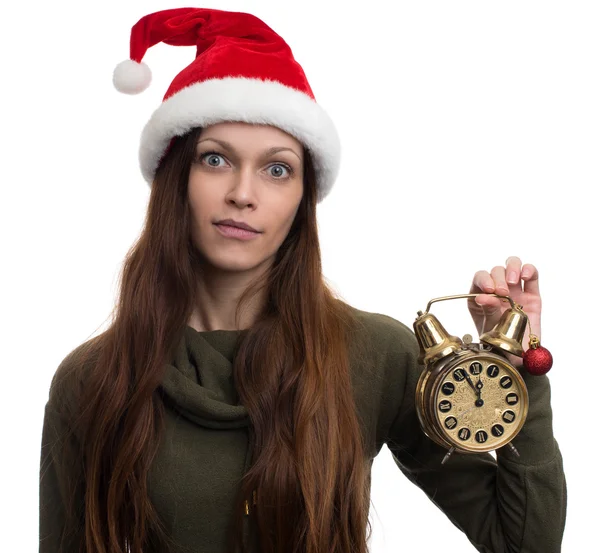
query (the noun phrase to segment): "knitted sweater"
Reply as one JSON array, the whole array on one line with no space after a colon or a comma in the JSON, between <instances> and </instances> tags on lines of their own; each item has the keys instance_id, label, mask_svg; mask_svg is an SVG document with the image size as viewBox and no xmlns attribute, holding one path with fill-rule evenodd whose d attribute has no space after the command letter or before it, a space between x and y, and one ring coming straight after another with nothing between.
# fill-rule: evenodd
<instances>
[{"instance_id":1,"label":"knitted sweater","mask_svg":"<svg viewBox=\"0 0 600 553\"><path fill-rule=\"evenodd\" d=\"M534 377L521 370L528 388L530 405L526 422L513 442L521 456L517 458L505 447L497 451L497 461L489 454L453 454L443 466L440 462L448 451L431 441L420 428L414 402L416 385L422 366L417 363L419 345L411 328L391 317L352 308L362 324L361 334L366 340L368 355L360 355L351 343L350 350L352 388L371 463L385 443L400 471L424 492L481 553L533 552L560 553L566 514L566 486L561 454L553 435L549 377ZM248 418L245 406L237 404L232 375L232 365L241 331L229 330L199 331L187 326L171 363L167 364L162 385L167 427L148 477L149 497L178 547L174 553L225 553L234 496L250 461L248 453ZM58 553L58 543L64 519L64 494L61 489L59 448L53 447L70 423L57 415L56 403L74 389L84 370L67 371L77 360L77 347L61 362L53 378L44 417L40 465L40 553ZM248 541L248 521L243 532Z\"/></svg>"}]
</instances>

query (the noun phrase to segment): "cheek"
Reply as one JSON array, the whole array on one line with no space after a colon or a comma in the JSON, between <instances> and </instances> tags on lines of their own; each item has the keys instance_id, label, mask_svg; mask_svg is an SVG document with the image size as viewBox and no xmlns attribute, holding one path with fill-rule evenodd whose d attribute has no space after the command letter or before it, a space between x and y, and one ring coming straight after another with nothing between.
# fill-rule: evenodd
<instances>
[{"instance_id":1,"label":"cheek","mask_svg":"<svg viewBox=\"0 0 600 553\"><path fill-rule=\"evenodd\" d=\"M210 222L211 213L214 213L214 209L217 203L217 198L213 197L209 190L202 187L200 183L196 183L190 182L188 189L188 198L190 213L196 226L204 226L206 222Z\"/></svg>"},{"instance_id":2,"label":"cheek","mask_svg":"<svg viewBox=\"0 0 600 553\"><path fill-rule=\"evenodd\" d=\"M297 216L298 211L300 207L301 200L301 196L298 200L298 202L293 209L292 208L288 214L287 230L288 229L289 230L293 224Z\"/></svg>"},{"instance_id":3,"label":"cheek","mask_svg":"<svg viewBox=\"0 0 600 553\"><path fill-rule=\"evenodd\" d=\"M195 243L197 247L204 247L207 235L211 230L211 210L209 205L204 201L195 201L190 197L189 209L190 221L190 231L193 242Z\"/></svg>"},{"instance_id":4,"label":"cheek","mask_svg":"<svg viewBox=\"0 0 600 553\"><path fill-rule=\"evenodd\" d=\"M272 206L270 211L273 215L271 218L271 226L275 231L279 239L284 239L291 227L296 216L299 206L297 205L290 206L289 204L284 206L277 204Z\"/></svg>"}]
</instances>

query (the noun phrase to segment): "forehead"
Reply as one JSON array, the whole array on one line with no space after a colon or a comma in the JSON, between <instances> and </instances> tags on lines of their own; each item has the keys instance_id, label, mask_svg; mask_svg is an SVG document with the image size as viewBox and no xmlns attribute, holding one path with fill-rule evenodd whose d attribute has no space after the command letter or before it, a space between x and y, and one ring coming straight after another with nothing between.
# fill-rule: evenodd
<instances>
[{"instance_id":1,"label":"forehead","mask_svg":"<svg viewBox=\"0 0 600 553\"><path fill-rule=\"evenodd\" d=\"M198 139L216 138L227 142L235 146L243 147L248 146L261 145L265 144L269 146L288 147L301 154L303 149L303 144L294 137L281 129L272 125L247 123L243 122L221 122L203 128Z\"/></svg>"}]
</instances>

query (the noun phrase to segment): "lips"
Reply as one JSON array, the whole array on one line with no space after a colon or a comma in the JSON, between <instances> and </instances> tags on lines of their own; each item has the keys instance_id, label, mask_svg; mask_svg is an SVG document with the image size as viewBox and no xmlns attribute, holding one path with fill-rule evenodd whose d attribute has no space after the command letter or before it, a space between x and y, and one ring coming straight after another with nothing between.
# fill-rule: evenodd
<instances>
[{"instance_id":1,"label":"lips","mask_svg":"<svg viewBox=\"0 0 600 553\"><path fill-rule=\"evenodd\" d=\"M246 223L240 221L236 221L231 219L225 219L227 220L222 220L215 223L217 225L228 226L245 230L257 233L260 231L258 231Z\"/></svg>"},{"instance_id":2,"label":"lips","mask_svg":"<svg viewBox=\"0 0 600 553\"><path fill-rule=\"evenodd\" d=\"M219 224L215 224L220 234L227 237L240 239L245 240L252 239L258 236L259 232L251 231L237 227L232 226L228 225Z\"/></svg>"}]
</instances>

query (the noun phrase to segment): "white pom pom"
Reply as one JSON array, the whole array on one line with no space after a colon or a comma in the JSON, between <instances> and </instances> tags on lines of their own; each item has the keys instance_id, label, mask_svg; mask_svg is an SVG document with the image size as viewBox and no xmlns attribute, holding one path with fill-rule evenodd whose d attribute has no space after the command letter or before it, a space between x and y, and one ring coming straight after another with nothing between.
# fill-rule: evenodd
<instances>
[{"instance_id":1,"label":"white pom pom","mask_svg":"<svg viewBox=\"0 0 600 553\"><path fill-rule=\"evenodd\" d=\"M116 66L113 73L113 83L116 89L120 92L128 94L138 94L145 90L150 84L152 76L150 69L144 62L139 63L133 60L129 59L123 61Z\"/></svg>"}]
</instances>

